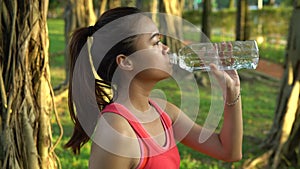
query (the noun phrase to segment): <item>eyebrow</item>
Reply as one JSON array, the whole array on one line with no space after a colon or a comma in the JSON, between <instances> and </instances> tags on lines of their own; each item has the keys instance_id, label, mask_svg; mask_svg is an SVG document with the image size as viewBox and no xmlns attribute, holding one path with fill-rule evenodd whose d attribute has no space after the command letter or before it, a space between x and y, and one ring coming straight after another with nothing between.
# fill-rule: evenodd
<instances>
[{"instance_id":1,"label":"eyebrow","mask_svg":"<svg viewBox=\"0 0 300 169\"><path fill-rule=\"evenodd\" d=\"M150 38L149 40L153 39L154 37L162 35L159 33L154 33Z\"/></svg>"}]
</instances>

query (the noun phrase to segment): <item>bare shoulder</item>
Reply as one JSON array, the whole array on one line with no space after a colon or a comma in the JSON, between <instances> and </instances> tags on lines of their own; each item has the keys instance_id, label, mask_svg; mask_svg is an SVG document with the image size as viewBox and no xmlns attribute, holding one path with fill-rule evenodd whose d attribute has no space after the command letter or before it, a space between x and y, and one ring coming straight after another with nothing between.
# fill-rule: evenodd
<instances>
[{"instance_id":1,"label":"bare shoulder","mask_svg":"<svg viewBox=\"0 0 300 169\"><path fill-rule=\"evenodd\" d=\"M114 113L105 113L99 118L98 123L92 138L93 143L91 151L90 164L90 168L131 168L137 164L136 159L140 158L140 153L139 144L135 133L130 125L127 120L123 117Z\"/></svg>"},{"instance_id":2,"label":"bare shoulder","mask_svg":"<svg viewBox=\"0 0 300 169\"><path fill-rule=\"evenodd\" d=\"M123 136L131 137L134 138L136 137L135 133L132 128L128 121L123 117L120 115L113 113L111 113L107 112L102 115L99 120L98 123L102 123L99 125L104 125L105 129L110 128L108 129L113 129L118 133L119 133Z\"/></svg>"}]
</instances>

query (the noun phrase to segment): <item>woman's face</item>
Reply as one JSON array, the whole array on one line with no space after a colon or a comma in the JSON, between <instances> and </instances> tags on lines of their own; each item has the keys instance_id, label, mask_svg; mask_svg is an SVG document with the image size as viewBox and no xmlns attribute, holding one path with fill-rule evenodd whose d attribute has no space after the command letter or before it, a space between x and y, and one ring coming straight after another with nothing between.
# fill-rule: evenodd
<instances>
[{"instance_id":1,"label":"woman's face","mask_svg":"<svg viewBox=\"0 0 300 169\"><path fill-rule=\"evenodd\" d=\"M136 77L148 78L152 78L154 80L161 80L169 77L172 72L172 65L169 58L168 54L169 48L161 42L161 36L157 28L153 22L149 18L146 22L145 26L151 27L152 31L153 32L139 35L135 42L136 49L137 51L128 58L132 61L134 73L138 73Z\"/></svg>"}]
</instances>

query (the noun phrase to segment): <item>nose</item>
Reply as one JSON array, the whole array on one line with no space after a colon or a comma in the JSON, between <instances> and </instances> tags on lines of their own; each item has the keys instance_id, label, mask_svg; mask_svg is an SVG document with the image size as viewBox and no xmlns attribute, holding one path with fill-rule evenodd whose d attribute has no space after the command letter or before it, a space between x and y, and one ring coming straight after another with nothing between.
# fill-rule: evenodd
<instances>
[{"instance_id":1,"label":"nose","mask_svg":"<svg viewBox=\"0 0 300 169\"><path fill-rule=\"evenodd\" d=\"M167 45L163 44L162 43L162 47L163 51L162 49L164 55L166 55L169 51L170 49Z\"/></svg>"}]
</instances>

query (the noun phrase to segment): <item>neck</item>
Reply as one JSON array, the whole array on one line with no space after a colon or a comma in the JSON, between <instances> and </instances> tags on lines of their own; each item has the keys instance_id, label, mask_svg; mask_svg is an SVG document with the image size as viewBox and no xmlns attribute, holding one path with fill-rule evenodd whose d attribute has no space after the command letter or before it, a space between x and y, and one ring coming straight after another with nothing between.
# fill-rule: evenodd
<instances>
[{"instance_id":1,"label":"neck","mask_svg":"<svg viewBox=\"0 0 300 169\"><path fill-rule=\"evenodd\" d=\"M118 87L118 97L116 101L117 102L124 104L129 107L131 107L139 111L144 112L149 110L150 109L149 100L149 96L151 92L151 91L156 83L157 82L149 82L145 83L143 80L143 82L137 79L132 79L131 83L128 85L123 85L126 83L121 83L122 85Z\"/></svg>"}]
</instances>

